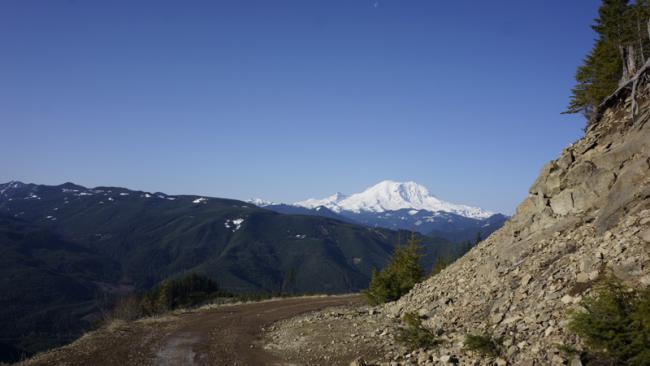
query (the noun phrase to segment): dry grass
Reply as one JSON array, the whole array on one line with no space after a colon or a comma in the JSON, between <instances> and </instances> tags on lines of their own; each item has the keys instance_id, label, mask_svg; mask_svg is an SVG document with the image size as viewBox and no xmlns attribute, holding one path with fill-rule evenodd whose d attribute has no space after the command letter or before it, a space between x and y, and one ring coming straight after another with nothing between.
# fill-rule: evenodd
<instances>
[{"instance_id":1,"label":"dry grass","mask_svg":"<svg viewBox=\"0 0 650 366\"><path fill-rule=\"evenodd\" d=\"M190 313L200 311L233 306L255 303L261 303L274 302L282 300L295 299L323 298L337 298L342 297L355 296L360 295L357 293L347 293L349 294L326 295L325 294L315 295L289 296L291 297L274 297L267 299L261 300L241 301L237 301L226 303L217 303L207 304L197 308L189 309L178 309L178 311L182 311L184 313Z\"/></svg>"}]
</instances>

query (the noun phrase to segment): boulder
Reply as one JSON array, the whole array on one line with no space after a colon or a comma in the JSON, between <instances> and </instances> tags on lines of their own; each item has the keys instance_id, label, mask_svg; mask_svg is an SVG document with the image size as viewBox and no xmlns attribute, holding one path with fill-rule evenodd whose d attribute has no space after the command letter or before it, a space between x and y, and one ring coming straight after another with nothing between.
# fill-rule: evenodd
<instances>
[{"instance_id":1,"label":"boulder","mask_svg":"<svg viewBox=\"0 0 650 366\"><path fill-rule=\"evenodd\" d=\"M650 243L650 228L644 230L640 233L639 237L647 243Z\"/></svg>"},{"instance_id":2,"label":"boulder","mask_svg":"<svg viewBox=\"0 0 650 366\"><path fill-rule=\"evenodd\" d=\"M554 213L561 215L566 215L574 208L573 197L572 192L568 190L565 190L555 196L551 197L550 201L550 205Z\"/></svg>"}]
</instances>

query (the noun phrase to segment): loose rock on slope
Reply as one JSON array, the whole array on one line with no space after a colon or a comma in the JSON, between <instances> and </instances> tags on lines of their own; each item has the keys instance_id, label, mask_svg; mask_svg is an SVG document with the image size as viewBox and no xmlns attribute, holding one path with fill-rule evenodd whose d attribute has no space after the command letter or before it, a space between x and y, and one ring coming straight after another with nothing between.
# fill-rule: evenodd
<instances>
[{"instance_id":1,"label":"loose rock on slope","mask_svg":"<svg viewBox=\"0 0 650 366\"><path fill-rule=\"evenodd\" d=\"M453 340L436 353L455 353L462 360L480 360L476 356L462 350L462 342L466 334L474 334L484 331L504 339L504 361L514 364L560 364L567 361L559 349L559 345L580 346L578 340L566 330L567 312L589 291L601 265L611 268L615 274L633 286L650 286L650 245L646 234L650 227L650 127L649 120L650 102L646 96L640 108L643 113L631 118L629 98L605 111L598 123L593 124L582 139L565 149L558 159L547 164L531 188L528 198L518 207L516 215L501 229L438 276L418 285L408 294L397 302L386 306L386 311L397 317L407 311L416 311L430 318L424 322L430 328L443 330Z\"/></svg>"},{"instance_id":2,"label":"loose rock on slope","mask_svg":"<svg viewBox=\"0 0 650 366\"><path fill-rule=\"evenodd\" d=\"M564 364L573 361L558 348L562 345L581 348L580 341L566 329L567 314L587 293L603 264L631 286L650 286L650 123L650 99L647 95L637 95L641 112L634 117L630 112L631 99L627 90L622 90L615 100L603 112L599 121L591 125L584 137L564 150L559 158L546 165L512 218L505 226L438 275L419 284L399 301L378 308L385 320L378 320L376 315L365 315L353 321L369 329L355 334L383 347L384 353L373 358L376 363L391 365L398 364L535 365ZM427 328L443 334L443 344L435 349L409 352L395 344L393 337L382 338L376 333L384 327L389 332L395 332L400 317L407 312L415 312L425 318L423 323ZM503 339L503 354L498 358L487 358L463 349L466 334L484 334ZM310 338L318 338L318 324L344 328L347 321L328 320L326 314L316 314L302 320L310 323ZM271 337L276 348L280 347L279 334L284 332L288 334L300 328L286 321Z\"/></svg>"}]
</instances>

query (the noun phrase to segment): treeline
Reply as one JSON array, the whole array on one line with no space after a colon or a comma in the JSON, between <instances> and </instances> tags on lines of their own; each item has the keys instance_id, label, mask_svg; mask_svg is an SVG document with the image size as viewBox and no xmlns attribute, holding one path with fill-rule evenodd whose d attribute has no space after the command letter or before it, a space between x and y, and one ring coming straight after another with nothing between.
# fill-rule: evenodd
<instances>
[{"instance_id":1,"label":"treeline","mask_svg":"<svg viewBox=\"0 0 650 366\"><path fill-rule=\"evenodd\" d=\"M109 323L115 320L131 321L150 316L160 315L177 309L188 308L193 308L207 304L240 302L259 301L279 297L296 296L289 292L262 292L235 294L221 289L215 281L203 275L192 273L180 278L164 280L152 289L142 294L136 294L116 300L104 313L103 323Z\"/></svg>"},{"instance_id":2,"label":"treeline","mask_svg":"<svg viewBox=\"0 0 650 366\"><path fill-rule=\"evenodd\" d=\"M230 297L234 295L220 290L216 282L210 278L197 274L193 273L182 278L173 280L166 280L145 294L141 301L142 312L146 315L153 315L162 313L179 308L196 306L218 297Z\"/></svg>"},{"instance_id":3,"label":"treeline","mask_svg":"<svg viewBox=\"0 0 650 366\"><path fill-rule=\"evenodd\" d=\"M583 113L586 117L591 122L599 105L620 86L627 82L646 62L650 55L650 5L648 0L637 0L632 3L628 0L603 0L592 28L598 34L593 47L577 70L575 77L577 84L572 90L571 100L565 113Z\"/></svg>"},{"instance_id":4,"label":"treeline","mask_svg":"<svg viewBox=\"0 0 650 366\"><path fill-rule=\"evenodd\" d=\"M158 315L179 308L200 306L205 303L214 301L219 298L230 298L235 296L220 289L218 285L213 279L193 273L179 279L165 280L144 294L134 295L119 299L104 315L104 322L109 323L114 320L121 320L132 321L147 316Z\"/></svg>"}]
</instances>

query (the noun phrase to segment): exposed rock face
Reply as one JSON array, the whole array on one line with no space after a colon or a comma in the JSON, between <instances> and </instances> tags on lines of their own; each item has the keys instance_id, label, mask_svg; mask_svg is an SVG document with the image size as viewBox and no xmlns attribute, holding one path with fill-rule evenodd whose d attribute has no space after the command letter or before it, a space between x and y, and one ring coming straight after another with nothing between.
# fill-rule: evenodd
<instances>
[{"instance_id":1,"label":"exposed rock face","mask_svg":"<svg viewBox=\"0 0 650 366\"><path fill-rule=\"evenodd\" d=\"M582 139L565 149L559 158L546 165L530 190L528 198L521 203L515 215L505 226L440 274L416 286L412 291L397 302L385 305L384 311L397 317L408 311L414 311L427 317L424 323L428 328L443 330L450 341L440 348L430 352L433 360L449 354L458 357L462 365L495 362L463 350L462 343L466 334L479 334L486 331L504 339L505 352L499 362L511 364L545 365L571 362L559 349L558 345L580 346L579 341L565 329L567 313L588 291L602 263L632 286L650 286L650 122L650 99L642 97L639 114L632 119L629 98L604 111L599 122L591 126Z\"/></svg>"},{"instance_id":2,"label":"exposed rock face","mask_svg":"<svg viewBox=\"0 0 650 366\"><path fill-rule=\"evenodd\" d=\"M595 219L598 232L602 233L618 223L623 214L630 209L644 207L643 202L650 193L649 176L650 162L648 157L649 133L646 125L648 111L636 117L636 121L632 121L624 106L614 109L609 109L598 124L594 125L580 141L564 150L560 158L547 164L530 190L530 195L520 206L510 226L519 229L522 237L566 220L562 220L567 216Z\"/></svg>"}]
</instances>

